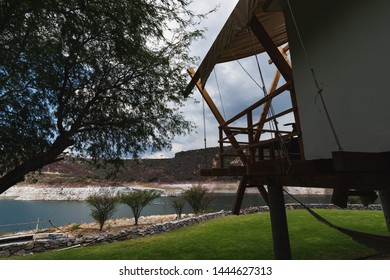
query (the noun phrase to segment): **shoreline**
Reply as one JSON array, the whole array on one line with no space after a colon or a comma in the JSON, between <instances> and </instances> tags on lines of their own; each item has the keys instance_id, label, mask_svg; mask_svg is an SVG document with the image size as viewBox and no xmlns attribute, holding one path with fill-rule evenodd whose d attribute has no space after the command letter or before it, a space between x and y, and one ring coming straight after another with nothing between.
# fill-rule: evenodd
<instances>
[{"instance_id":1,"label":"shoreline","mask_svg":"<svg viewBox=\"0 0 390 280\"><path fill-rule=\"evenodd\" d=\"M96 194L99 195L107 195L114 196L145 189L156 190L160 192L162 196L179 196L186 190L200 183L191 183L187 182L167 184L151 183L140 183L134 182L134 183L100 186L91 185L87 186L56 186L34 185L18 185L9 189L0 195L0 199L8 199L32 201L37 200L58 201L56 200L69 201L84 201L88 196ZM239 182L215 182L209 183L200 184L201 185L209 189L212 193L230 193L236 193ZM291 194L298 195L331 195L331 189L293 187L285 187ZM257 189L248 189L247 193L257 193Z\"/></svg>"},{"instance_id":2,"label":"shoreline","mask_svg":"<svg viewBox=\"0 0 390 280\"><path fill-rule=\"evenodd\" d=\"M26 255L45 251L56 250L64 250L79 247L89 246L101 243L106 243L137 238L159 234L200 223L201 222L223 216L232 215L231 211L222 211L196 216L192 215L179 219L173 219L175 215L158 215L153 217L158 218L166 218L168 219L150 221L145 220L146 223L137 226L128 224L133 221L129 219L108 220L106 229L101 232L97 230L97 224L91 223L80 225L79 229L72 229L72 224L65 227L56 228L51 232L31 233L31 241L0 245L0 258L7 258L14 255ZM260 206L243 209L240 211L242 215L265 212L269 212L268 206ZM373 205L369 207L365 207L359 204L352 204L346 209L351 210L381 210L380 205ZM309 204L308 206L313 209L338 209L334 205L328 204ZM286 205L287 210L304 210L302 206L296 203ZM111 223L115 223L111 227L107 226ZM89 230L84 229L89 226ZM116 225L116 230L113 229Z\"/></svg>"}]
</instances>

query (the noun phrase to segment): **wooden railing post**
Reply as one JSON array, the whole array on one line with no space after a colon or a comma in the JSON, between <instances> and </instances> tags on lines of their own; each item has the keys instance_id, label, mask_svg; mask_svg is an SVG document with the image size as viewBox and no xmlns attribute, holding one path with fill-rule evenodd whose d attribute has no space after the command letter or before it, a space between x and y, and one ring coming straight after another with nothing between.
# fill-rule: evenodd
<instances>
[{"instance_id":1,"label":"wooden railing post","mask_svg":"<svg viewBox=\"0 0 390 280\"><path fill-rule=\"evenodd\" d=\"M247 123L248 131L247 129L248 136L249 154L249 161L250 163L254 163L255 161L255 148L251 147L251 146L254 142L253 123L252 109L247 112Z\"/></svg>"},{"instance_id":2,"label":"wooden railing post","mask_svg":"<svg viewBox=\"0 0 390 280\"><path fill-rule=\"evenodd\" d=\"M223 134L223 130L221 126L219 126L219 150L220 164L220 168L224 168L224 151Z\"/></svg>"}]
</instances>

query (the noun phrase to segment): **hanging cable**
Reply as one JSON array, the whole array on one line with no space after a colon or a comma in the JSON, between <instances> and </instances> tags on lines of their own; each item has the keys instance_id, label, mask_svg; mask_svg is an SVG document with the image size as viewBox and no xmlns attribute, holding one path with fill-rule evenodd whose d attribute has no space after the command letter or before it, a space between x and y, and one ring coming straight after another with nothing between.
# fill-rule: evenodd
<instances>
[{"instance_id":1,"label":"hanging cable","mask_svg":"<svg viewBox=\"0 0 390 280\"><path fill-rule=\"evenodd\" d=\"M278 140L279 145L279 149L282 153L282 157L286 159L288 163L288 167L287 168L283 168L284 172L287 174L291 173L292 169L292 164L288 151L287 147L282 138L279 132L278 123L275 117L272 122L269 123L271 130L275 131L275 136ZM232 51L232 55L243 70L254 83L263 91L265 97L266 96L268 95L265 85L265 81L264 81L260 65L256 55L256 60L258 63L258 68L261 78L263 86L260 85L256 80L245 68L237 58L233 52ZM268 114L268 116L272 117L276 115L274 110L272 104L270 104L270 108ZM254 49L254 43L252 39L252 44ZM250 32L251 36L253 35Z\"/></svg>"},{"instance_id":2,"label":"hanging cable","mask_svg":"<svg viewBox=\"0 0 390 280\"><path fill-rule=\"evenodd\" d=\"M322 104L329 124L338 147L339 151L343 151L343 149L337 133L333 123L326 105L326 103L323 96L323 90L320 86L315 72L308 55L308 53L306 49L296 20L290 3L290 0L287 0L287 2L289 9L298 37L301 46L307 63L309 66L311 74L317 90L317 92L316 99L318 95L319 96Z\"/></svg>"},{"instance_id":3,"label":"hanging cable","mask_svg":"<svg viewBox=\"0 0 390 280\"><path fill-rule=\"evenodd\" d=\"M205 102L203 97L202 100L202 105L203 121L203 128L204 144L205 161L205 165L207 168L207 161L208 163L207 156L207 140L206 127L206 123L205 106Z\"/></svg>"},{"instance_id":4,"label":"hanging cable","mask_svg":"<svg viewBox=\"0 0 390 280\"><path fill-rule=\"evenodd\" d=\"M219 84L216 71L216 65L214 68L214 74L215 78L218 91L221 105L224 118L226 121L226 116L225 112L224 107L222 96Z\"/></svg>"},{"instance_id":5,"label":"hanging cable","mask_svg":"<svg viewBox=\"0 0 390 280\"><path fill-rule=\"evenodd\" d=\"M276 115L272 104L272 100L271 99L269 108L268 115L269 116L273 118L273 121L269 123L270 128L274 130L275 132L275 137L278 141L279 145L279 149L281 152L282 158L286 159L287 161L287 168L284 168L284 166L282 166L284 173L289 174L292 170L293 166L291 161L286 143L282 139L278 125L278 122L274 116ZM255 50L255 46L254 41L252 36L252 32L248 31L250 32L250 36L254 54L256 60L257 66L261 81L262 81L262 88L265 98L268 94L268 93L266 89L265 82L260 63L257 54Z\"/></svg>"},{"instance_id":6,"label":"hanging cable","mask_svg":"<svg viewBox=\"0 0 390 280\"><path fill-rule=\"evenodd\" d=\"M255 78L253 78L253 76L248 72L237 58L235 58L235 59L242 69L248 76L259 88L263 90L262 86L257 82Z\"/></svg>"}]
</instances>

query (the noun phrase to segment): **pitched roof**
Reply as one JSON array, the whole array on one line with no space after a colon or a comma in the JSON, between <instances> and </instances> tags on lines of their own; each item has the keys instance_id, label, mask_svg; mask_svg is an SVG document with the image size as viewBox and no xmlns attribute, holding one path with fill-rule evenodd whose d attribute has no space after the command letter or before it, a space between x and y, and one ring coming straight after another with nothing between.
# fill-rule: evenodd
<instances>
[{"instance_id":1,"label":"pitched roof","mask_svg":"<svg viewBox=\"0 0 390 280\"><path fill-rule=\"evenodd\" d=\"M263 47L258 41L248 25L254 15L262 24L274 42L278 46L287 42L287 36L284 17L282 11L265 12L263 6L266 0L240 0L234 9L205 57L196 72L189 84L184 94L188 96L199 78L204 86L211 72L216 64L230 61L254 55L265 51Z\"/></svg>"}]
</instances>

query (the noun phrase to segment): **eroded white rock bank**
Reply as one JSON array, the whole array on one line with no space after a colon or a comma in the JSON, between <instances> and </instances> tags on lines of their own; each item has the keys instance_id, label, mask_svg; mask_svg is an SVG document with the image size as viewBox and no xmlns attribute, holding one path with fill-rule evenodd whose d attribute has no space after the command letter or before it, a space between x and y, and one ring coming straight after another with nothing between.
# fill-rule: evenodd
<instances>
[{"instance_id":1,"label":"eroded white rock bank","mask_svg":"<svg viewBox=\"0 0 390 280\"><path fill-rule=\"evenodd\" d=\"M145 188L141 186L99 186L77 187L46 187L24 186L18 186L11 188L1 195L1 197L8 198L13 198L17 200L85 200L88 196L96 194L99 195L110 195L114 196L124 194Z\"/></svg>"},{"instance_id":2,"label":"eroded white rock bank","mask_svg":"<svg viewBox=\"0 0 390 280\"><path fill-rule=\"evenodd\" d=\"M196 184L188 183L179 183L177 184L149 184L145 185L139 184L133 184L117 186L91 186L79 187L57 186L45 186L25 185L15 186L0 195L0 198L4 198L20 200L76 200L80 201L85 200L88 196L96 194L101 195L109 195L114 196L124 194L135 191L145 189L153 189L161 192L161 196L174 196L179 195L187 189ZM208 188L215 193L235 193L237 189L238 183L207 183L202 185ZM330 194L329 190L316 188L285 187L289 193L297 195L323 195ZM249 192L256 192L255 188Z\"/></svg>"}]
</instances>

